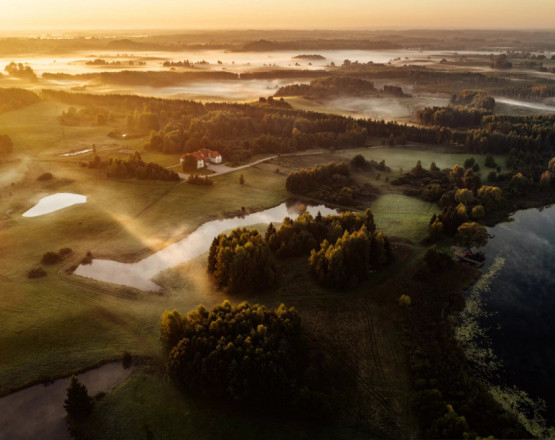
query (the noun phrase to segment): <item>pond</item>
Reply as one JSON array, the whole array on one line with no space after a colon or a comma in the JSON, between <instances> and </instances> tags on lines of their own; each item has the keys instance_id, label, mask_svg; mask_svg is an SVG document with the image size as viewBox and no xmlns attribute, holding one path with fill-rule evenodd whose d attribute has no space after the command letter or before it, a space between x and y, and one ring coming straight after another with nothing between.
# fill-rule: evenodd
<instances>
[{"instance_id":1,"label":"pond","mask_svg":"<svg viewBox=\"0 0 555 440\"><path fill-rule=\"evenodd\" d=\"M87 197L82 195L70 193L59 193L41 198L38 203L30 209L23 213L23 217L34 217L39 216L60 210L61 209L77 204L86 203Z\"/></svg>"},{"instance_id":2,"label":"pond","mask_svg":"<svg viewBox=\"0 0 555 440\"><path fill-rule=\"evenodd\" d=\"M26 440L31 439L54 440L69 440L70 436L68 431L63 404L69 382L68 378L59 379L48 385L39 384L0 398L0 439L11 440ZM87 386L90 395L94 396L102 392L108 392L131 375L132 369L124 369L121 362L107 364L78 375L79 380Z\"/></svg>"},{"instance_id":3,"label":"pond","mask_svg":"<svg viewBox=\"0 0 555 440\"><path fill-rule=\"evenodd\" d=\"M528 415L529 429L535 430L534 434L545 438L546 433L544 424L555 425L555 313L555 206L541 210L531 209L520 211L513 215L511 222L499 224L488 231L494 236L485 248L486 264L483 269L484 274L468 295L466 309L462 315L462 324L458 331L469 357L479 374L491 383L495 393L502 402L518 401L517 410ZM523 395L519 390L526 392L530 398Z\"/></svg>"},{"instance_id":4,"label":"pond","mask_svg":"<svg viewBox=\"0 0 555 440\"><path fill-rule=\"evenodd\" d=\"M225 231L240 227L263 223L280 222L287 216L293 219L299 216L299 205L292 205L283 203L275 207L251 214L220 220L214 220L205 223L185 238L163 249L144 259L134 263L124 263L112 260L93 259L91 264L81 265L73 272L77 275L97 280L136 288L141 290L156 291L161 287L151 280L156 275L162 271L188 261L208 251L214 237ZM305 210L315 216L319 212L323 215L335 214L337 212L323 205L307 206Z\"/></svg>"}]
</instances>

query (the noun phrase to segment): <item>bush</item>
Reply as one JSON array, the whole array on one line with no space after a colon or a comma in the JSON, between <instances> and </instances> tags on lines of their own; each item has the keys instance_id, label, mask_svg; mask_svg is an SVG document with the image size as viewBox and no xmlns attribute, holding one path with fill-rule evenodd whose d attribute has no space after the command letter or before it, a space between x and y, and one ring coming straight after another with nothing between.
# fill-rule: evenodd
<instances>
[{"instance_id":1,"label":"bush","mask_svg":"<svg viewBox=\"0 0 555 440\"><path fill-rule=\"evenodd\" d=\"M36 179L39 181L44 181L51 180L53 177L52 173L48 172L42 174Z\"/></svg>"},{"instance_id":2,"label":"bush","mask_svg":"<svg viewBox=\"0 0 555 440\"><path fill-rule=\"evenodd\" d=\"M41 261L43 264L47 264L50 265L55 264L61 261L63 259L62 258L59 253L54 252L50 251L45 253L42 257Z\"/></svg>"},{"instance_id":3,"label":"bush","mask_svg":"<svg viewBox=\"0 0 555 440\"><path fill-rule=\"evenodd\" d=\"M72 253L73 252L71 248L64 248L60 249L59 252L58 252L60 256L64 257Z\"/></svg>"},{"instance_id":4,"label":"bush","mask_svg":"<svg viewBox=\"0 0 555 440\"><path fill-rule=\"evenodd\" d=\"M28 272L28 278L32 279L37 278L43 277L47 275L46 271L41 267L38 267L33 269Z\"/></svg>"}]
</instances>

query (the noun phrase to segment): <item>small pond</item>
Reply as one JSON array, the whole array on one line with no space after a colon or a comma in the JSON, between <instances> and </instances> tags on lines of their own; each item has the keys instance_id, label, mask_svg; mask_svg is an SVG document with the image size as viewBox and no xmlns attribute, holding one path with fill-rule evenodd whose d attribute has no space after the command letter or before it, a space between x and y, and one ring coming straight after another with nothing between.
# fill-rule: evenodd
<instances>
[{"instance_id":1,"label":"small pond","mask_svg":"<svg viewBox=\"0 0 555 440\"><path fill-rule=\"evenodd\" d=\"M88 197L82 195L70 193L59 193L41 198L38 203L30 209L23 213L23 217L36 217L63 209L76 204L86 203Z\"/></svg>"}]
</instances>

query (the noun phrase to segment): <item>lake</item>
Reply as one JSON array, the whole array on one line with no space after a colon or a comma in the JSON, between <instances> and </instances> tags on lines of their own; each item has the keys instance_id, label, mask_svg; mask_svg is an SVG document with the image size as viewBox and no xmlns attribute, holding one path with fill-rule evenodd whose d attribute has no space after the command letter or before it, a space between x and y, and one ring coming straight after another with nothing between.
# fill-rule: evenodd
<instances>
[{"instance_id":1,"label":"lake","mask_svg":"<svg viewBox=\"0 0 555 440\"><path fill-rule=\"evenodd\" d=\"M531 209L520 211L514 214L511 222L498 224L488 231L495 236L484 249L486 256L486 263L483 269L484 274L468 295L466 311L462 313L462 339L468 354L478 373L488 381L502 400L516 397L518 393L513 386L528 393L531 399L520 398L519 409L534 418L534 412L546 417L548 425L555 426L555 206L543 209ZM537 436L545 437L545 432L541 426L535 426ZM529 423L537 425L543 423L537 418ZM543 414L540 399L546 402Z\"/></svg>"}]
</instances>

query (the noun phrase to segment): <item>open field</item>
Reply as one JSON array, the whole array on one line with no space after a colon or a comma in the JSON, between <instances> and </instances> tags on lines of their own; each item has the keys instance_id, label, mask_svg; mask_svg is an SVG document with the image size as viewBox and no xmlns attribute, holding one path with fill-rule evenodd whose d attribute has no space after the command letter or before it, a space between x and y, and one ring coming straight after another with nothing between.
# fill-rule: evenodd
<instances>
[{"instance_id":1,"label":"open field","mask_svg":"<svg viewBox=\"0 0 555 440\"><path fill-rule=\"evenodd\" d=\"M43 102L21 110L0 115L0 131L12 135L19 160L2 166L2 187L0 191L0 276L7 287L0 298L3 314L0 348L5 355L0 362L0 388L19 386L43 375L53 375L85 366L106 358L117 357L125 350L140 354L157 354L156 327L161 312L166 308L188 309L199 303L214 304L222 299L202 277L188 280L166 280L164 295L152 297L143 293L66 275L59 271L79 263L88 250L96 257L128 261L135 261L183 237L205 222L242 208L257 210L277 205L288 197L283 184L288 170L336 160L349 160L357 152L340 152L280 158L268 163L241 170L246 184L239 185L239 172L216 176L212 188L176 183L107 179L99 171L78 167L78 156L60 157L56 155L87 146L111 142L106 127L63 127L56 118L67 106L51 102ZM403 236L417 241L426 228L435 206L405 196L385 194L371 204L378 226L388 234ZM395 171L399 168L410 169L420 158L426 168L433 159L440 168L462 163L467 156L401 148L360 149L366 159L383 160ZM41 198L57 192L71 192L88 196L87 203L35 218L25 218L20 216ZM29 280L26 272L39 265L42 254L66 247L74 250L64 262L45 267L48 274L45 278ZM144 158L165 164L176 160L176 156L147 153ZM39 174L53 172L54 179L43 182L36 181ZM366 178L373 184L385 185L384 180L372 175ZM475 155L481 164L485 158Z\"/></svg>"}]
</instances>

